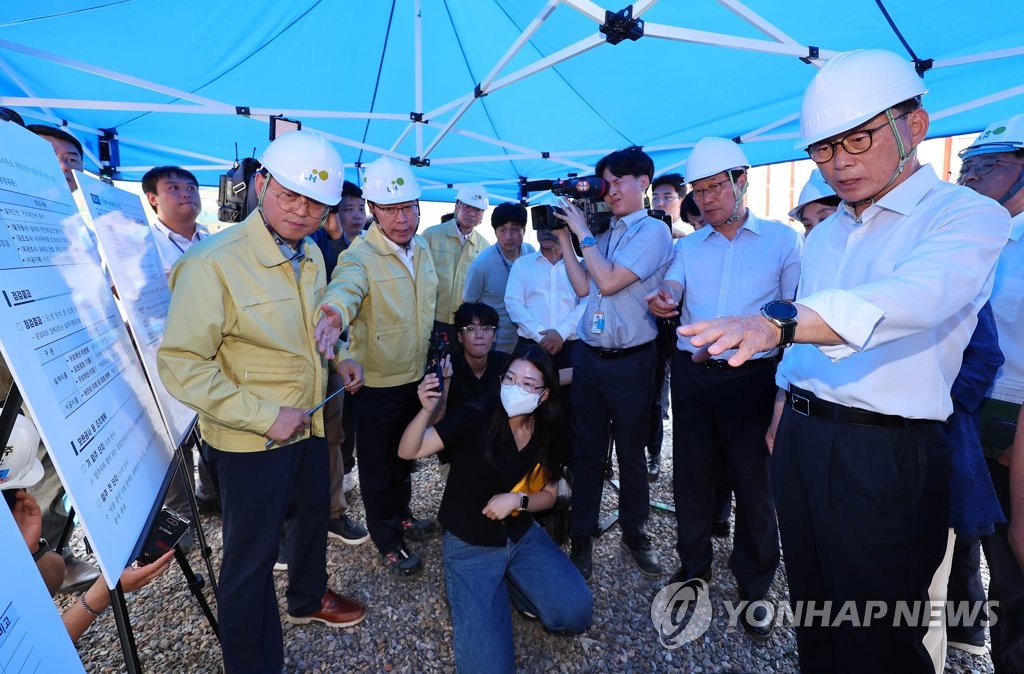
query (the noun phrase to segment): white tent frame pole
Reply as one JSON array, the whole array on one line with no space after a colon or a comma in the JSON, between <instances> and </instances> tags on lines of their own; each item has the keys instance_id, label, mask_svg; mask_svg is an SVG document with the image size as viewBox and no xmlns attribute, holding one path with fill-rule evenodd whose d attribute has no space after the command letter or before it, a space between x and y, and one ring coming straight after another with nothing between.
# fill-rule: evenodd
<instances>
[{"instance_id":1,"label":"white tent frame pole","mask_svg":"<svg viewBox=\"0 0 1024 674\"><path fill-rule=\"evenodd\" d=\"M800 45L799 42L771 23L738 0L718 0L720 4L725 7L757 29L778 42L784 44L799 46L806 51L806 46Z\"/></svg>"},{"instance_id":2,"label":"white tent frame pole","mask_svg":"<svg viewBox=\"0 0 1024 674\"><path fill-rule=\"evenodd\" d=\"M715 46L803 58L808 57L808 47L797 44L784 44L768 41L684 28L664 24L646 23L645 28L645 36L655 37L670 40ZM819 49L819 59L827 60L841 52L831 50Z\"/></svg>"},{"instance_id":3,"label":"white tent frame pole","mask_svg":"<svg viewBox=\"0 0 1024 674\"><path fill-rule=\"evenodd\" d=\"M193 102L198 104L216 106L222 104L214 100L185 91L162 85L73 59L61 57L57 55L6 40L0 39L0 48L11 50L95 75L159 93Z\"/></svg>"},{"instance_id":4,"label":"white tent frame pole","mask_svg":"<svg viewBox=\"0 0 1024 674\"><path fill-rule=\"evenodd\" d=\"M791 122L799 119L799 113L792 113L792 114L758 128L750 132L739 136L741 142L747 142L758 139L763 134Z\"/></svg>"},{"instance_id":5,"label":"white tent frame pole","mask_svg":"<svg viewBox=\"0 0 1024 674\"><path fill-rule=\"evenodd\" d=\"M205 171L209 170L218 171L224 171L233 167L233 162L219 164L198 164L194 165L180 164L176 164L177 167L190 171ZM119 166L117 170L124 171L130 171L145 172L150 170L153 166Z\"/></svg>"},{"instance_id":6,"label":"white tent frame pole","mask_svg":"<svg viewBox=\"0 0 1024 674\"><path fill-rule=\"evenodd\" d=\"M415 85L414 98L415 112L423 113L423 69L422 46L422 29L421 0L415 0L414 5L414 55ZM423 156L423 126L414 122L410 125L416 127L416 148L417 156ZM394 150L408 132L408 128L390 149Z\"/></svg>"},{"instance_id":7,"label":"white tent frame pole","mask_svg":"<svg viewBox=\"0 0 1024 674\"><path fill-rule=\"evenodd\" d=\"M213 114L237 116L236 107L228 104L218 104L214 106L205 106L169 103L151 103L120 101L99 101L80 99L70 99L0 96L0 103L13 106L108 110L189 114ZM394 113L369 113L338 111L268 108L250 108L250 117L269 117L273 115L295 116L305 118L366 119L401 121L409 118L405 115Z\"/></svg>"},{"instance_id":8,"label":"white tent frame pole","mask_svg":"<svg viewBox=\"0 0 1024 674\"><path fill-rule=\"evenodd\" d=\"M1015 57L1024 55L1024 46L1019 46L1005 49L958 57L933 60L932 69L952 67L980 62L988 60L996 60Z\"/></svg>"},{"instance_id":9,"label":"white tent frame pole","mask_svg":"<svg viewBox=\"0 0 1024 674\"><path fill-rule=\"evenodd\" d=\"M605 9L590 0L562 0L562 4L568 6L582 14L590 18L599 24L603 24L605 19Z\"/></svg>"},{"instance_id":10,"label":"white tent frame pole","mask_svg":"<svg viewBox=\"0 0 1024 674\"><path fill-rule=\"evenodd\" d=\"M534 153L536 158L543 159L542 152L534 149L503 141L485 136L466 130L454 130L456 134L500 147L527 154ZM552 161L574 168L581 168L589 171L589 167L574 161L556 158L551 158Z\"/></svg>"},{"instance_id":11,"label":"white tent frame pole","mask_svg":"<svg viewBox=\"0 0 1024 674\"><path fill-rule=\"evenodd\" d=\"M943 110L933 113L929 113L931 120L937 120L996 102L1017 96L1024 95L1024 85L1019 85L980 98L947 108Z\"/></svg>"},{"instance_id":12,"label":"white tent frame pole","mask_svg":"<svg viewBox=\"0 0 1024 674\"><path fill-rule=\"evenodd\" d=\"M569 46L493 82L486 92L491 93L527 77L592 49L606 42L601 34L597 34L584 38ZM425 117L432 119L474 98L474 94L467 94L443 105L429 112Z\"/></svg>"},{"instance_id":13,"label":"white tent frame pole","mask_svg":"<svg viewBox=\"0 0 1024 674\"><path fill-rule=\"evenodd\" d=\"M491 84L509 62L527 43L552 13L560 0L550 0L521 33L478 85L482 95L491 92ZM419 155L421 159L427 158L431 153L467 111L477 99L475 93L461 98L462 102L458 111L451 117L433 140Z\"/></svg>"}]
</instances>

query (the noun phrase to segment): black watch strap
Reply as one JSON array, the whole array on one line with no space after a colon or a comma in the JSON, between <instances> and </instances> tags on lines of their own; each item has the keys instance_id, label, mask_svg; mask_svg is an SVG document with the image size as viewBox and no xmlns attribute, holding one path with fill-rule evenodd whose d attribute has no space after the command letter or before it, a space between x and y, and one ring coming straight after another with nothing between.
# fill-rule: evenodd
<instances>
[{"instance_id":1,"label":"black watch strap","mask_svg":"<svg viewBox=\"0 0 1024 674\"><path fill-rule=\"evenodd\" d=\"M781 332L779 348L785 348L791 346L795 338L796 328L797 326L795 322L793 323L784 324L780 326Z\"/></svg>"},{"instance_id":2,"label":"black watch strap","mask_svg":"<svg viewBox=\"0 0 1024 674\"><path fill-rule=\"evenodd\" d=\"M48 550L48 541L44 538L40 538L38 548L36 552L32 554L33 561L37 562L41 560Z\"/></svg>"}]
</instances>

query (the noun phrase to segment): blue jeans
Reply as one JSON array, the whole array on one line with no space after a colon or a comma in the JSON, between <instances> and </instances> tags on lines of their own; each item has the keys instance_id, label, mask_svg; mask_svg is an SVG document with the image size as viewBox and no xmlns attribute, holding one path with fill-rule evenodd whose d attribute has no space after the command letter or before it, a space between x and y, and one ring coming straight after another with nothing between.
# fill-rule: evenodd
<instances>
[{"instance_id":1,"label":"blue jeans","mask_svg":"<svg viewBox=\"0 0 1024 674\"><path fill-rule=\"evenodd\" d=\"M513 595L517 608L535 614L546 629L554 633L579 634L591 625L593 603L592 594L579 572L564 553L535 522L517 544L509 539L504 547L477 546L466 543L449 532L445 533L442 545L446 584L454 637L453 648L458 671L471 674L478 672L515 672L509 594Z\"/></svg>"}]
</instances>

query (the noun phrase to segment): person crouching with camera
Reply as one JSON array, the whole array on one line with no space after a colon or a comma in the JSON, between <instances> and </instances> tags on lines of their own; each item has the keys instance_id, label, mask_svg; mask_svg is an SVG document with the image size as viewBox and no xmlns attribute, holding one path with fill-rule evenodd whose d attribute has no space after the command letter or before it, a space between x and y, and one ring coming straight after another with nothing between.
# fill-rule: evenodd
<instances>
[{"instance_id":1,"label":"person crouching with camera","mask_svg":"<svg viewBox=\"0 0 1024 674\"><path fill-rule=\"evenodd\" d=\"M593 600L589 587L570 560L529 514L553 507L562 470L558 374L549 355L540 346L532 346L509 364L496 393L464 405L437 421L444 408L436 374L428 374L417 387L422 409L404 431L398 455L405 459L419 459L445 450L452 464L438 515L445 531L442 547L447 593L453 628L453 648L458 671L515 672L509 598L519 611L537 617L551 633L580 634L591 625Z\"/></svg>"}]
</instances>

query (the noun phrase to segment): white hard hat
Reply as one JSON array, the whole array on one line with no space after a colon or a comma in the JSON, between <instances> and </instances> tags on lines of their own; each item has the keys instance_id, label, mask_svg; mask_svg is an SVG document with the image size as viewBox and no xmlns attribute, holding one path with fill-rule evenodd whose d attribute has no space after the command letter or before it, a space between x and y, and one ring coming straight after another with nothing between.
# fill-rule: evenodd
<instances>
[{"instance_id":1,"label":"white hard hat","mask_svg":"<svg viewBox=\"0 0 1024 674\"><path fill-rule=\"evenodd\" d=\"M927 92L924 82L910 62L890 51L875 49L866 49L842 53L830 59L816 74L804 93L800 117L801 139L795 147L801 149L842 132L850 130L893 106Z\"/></svg>"},{"instance_id":2,"label":"white hard hat","mask_svg":"<svg viewBox=\"0 0 1024 674\"><path fill-rule=\"evenodd\" d=\"M1024 114L1018 114L1007 119L999 120L988 125L984 131L966 148L959 153L960 158L964 159L985 154L1013 152L1024 149Z\"/></svg>"},{"instance_id":3,"label":"white hard hat","mask_svg":"<svg viewBox=\"0 0 1024 674\"><path fill-rule=\"evenodd\" d=\"M5 447L0 448L0 490L26 488L35 485L43 476L44 469L37 456L40 443L40 436L31 421L22 415L17 415L14 427Z\"/></svg>"},{"instance_id":4,"label":"white hard hat","mask_svg":"<svg viewBox=\"0 0 1024 674\"><path fill-rule=\"evenodd\" d=\"M814 169L811 173L809 178L800 193L798 203L789 213L789 217L795 220L799 220L801 211L806 205L824 198L832 196L837 196L835 190L826 183L821 173L818 169Z\"/></svg>"},{"instance_id":5,"label":"white hard hat","mask_svg":"<svg viewBox=\"0 0 1024 674\"><path fill-rule=\"evenodd\" d=\"M698 180L734 169L748 169L751 165L744 152L737 143L729 139L717 137L705 137L697 143L687 158L685 170L686 181L691 184Z\"/></svg>"},{"instance_id":6,"label":"white hard hat","mask_svg":"<svg viewBox=\"0 0 1024 674\"><path fill-rule=\"evenodd\" d=\"M486 209L488 206L488 194L486 190L482 185L476 184L471 184L462 186L456 196L457 201L479 209Z\"/></svg>"},{"instance_id":7,"label":"white hard hat","mask_svg":"<svg viewBox=\"0 0 1024 674\"><path fill-rule=\"evenodd\" d=\"M268 145L259 160L262 165L283 187L320 203L333 206L340 202L344 175L342 158L335 148L321 135L307 130L296 130L280 136Z\"/></svg>"},{"instance_id":8,"label":"white hard hat","mask_svg":"<svg viewBox=\"0 0 1024 674\"><path fill-rule=\"evenodd\" d=\"M397 161L387 156L382 156L372 162L366 167L363 178L363 196L367 201L383 205L400 203L419 199L421 195L421 190L415 177L409 165Z\"/></svg>"}]
</instances>

